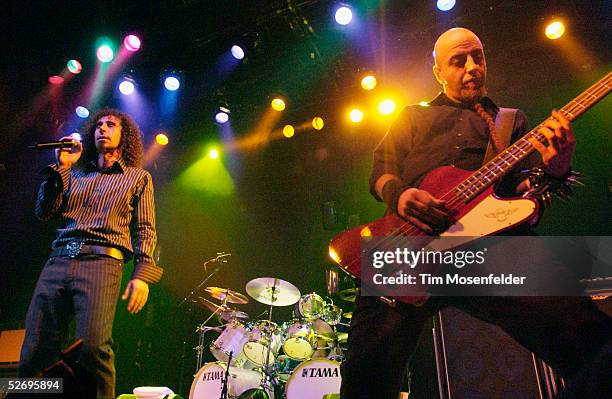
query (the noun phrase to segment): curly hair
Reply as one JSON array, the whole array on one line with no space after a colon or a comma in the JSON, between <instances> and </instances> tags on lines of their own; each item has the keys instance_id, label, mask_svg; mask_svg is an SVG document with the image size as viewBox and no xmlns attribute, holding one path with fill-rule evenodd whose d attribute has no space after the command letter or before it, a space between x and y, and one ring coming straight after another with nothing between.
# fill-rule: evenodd
<instances>
[{"instance_id":1,"label":"curly hair","mask_svg":"<svg viewBox=\"0 0 612 399\"><path fill-rule=\"evenodd\" d=\"M85 135L82 137L83 147L83 153L79 160L78 165L83 167L92 161L97 164L98 156L97 150L95 144L95 132L97 123L99 119L105 116L113 116L119 119L121 124L121 136L119 146L121 153L121 157L127 166L141 167L144 155L142 136L142 132L134 120L126 114L115 109L109 108L98 110L85 125L83 130Z\"/></svg>"}]
</instances>

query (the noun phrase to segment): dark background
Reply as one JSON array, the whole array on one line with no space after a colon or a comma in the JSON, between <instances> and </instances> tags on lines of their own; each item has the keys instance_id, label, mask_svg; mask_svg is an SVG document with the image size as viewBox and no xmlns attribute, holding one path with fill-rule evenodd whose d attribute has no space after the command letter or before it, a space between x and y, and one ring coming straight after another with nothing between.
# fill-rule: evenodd
<instances>
[{"instance_id":1,"label":"dark background","mask_svg":"<svg viewBox=\"0 0 612 399\"><path fill-rule=\"evenodd\" d=\"M27 144L60 137L72 126L74 108L94 73L96 38L108 35L117 45L126 33L138 32L144 45L120 70L131 73L147 103L137 117L149 146L158 130L168 131L172 141L149 168L155 180L158 231L164 279L152 289L150 302L140 315L130 316L120 301L115 326L119 394L139 385L166 385L186 394L196 360L192 350L195 326L209 314L201 309L177 308L177 304L204 276L202 264L220 250L234 253L232 259L209 283L244 292L245 283L255 277L272 276L288 280L303 292L325 293L324 270L333 267L327 256L327 243L349 220L362 223L379 217L385 209L369 196L367 183L372 151L392 119L368 118L360 126L346 123L345 110L355 103L374 113L374 99L383 92L392 93L403 105L433 98L439 89L431 73L431 50L438 35L452 26L472 28L484 42L489 70L488 84L491 97L502 106L523 108L534 125L610 70L610 1L461 1L447 14L436 9L434 1L353 1L357 25L343 29L333 23L333 1L174 1L9 2L3 9L10 11L2 26L3 52L0 62L0 190L0 322L6 329L22 325L33 288L54 236L54 225L35 220L33 209L39 179L36 172L53 159L51 153L30 153ZM536 231L550 235L609 235L612 229L610 152L612 148L610 100L606 99L574 124L578 142L573 167L590 176L586 187L577 189L569 204L556 200ZM323 132L306 131L289 140L277 140L253 149L222 154L222 161L230 171L235 190L228 196L179 185L179 176L200 158L208 142L220 142L220 128L212 122L217 99L224 98L232 109L232 127L237 138L246 137L266 111L273 93L286 95L288 107L274 127L304 122L319 114L326 122ZM183 81L175 114L167 116L159 99L163 68L182 70ZM430 345L424 342L413 380L413 390L425 398L435 391L434 370L428 362ZM61 71L70 58L80 59L84 71L65 84L60 95L52 99L46 78ZM218 64L235 41L248 42L247 57L228 74L221 73ZM567 33L560 41L550 41L543 36L544 25L554 16L566 19ZM344 219L331 229L323 227L323 204L331 202ZM119 106L114 77L102 93L98 105ZM358 88L364 72L374 71L380 86L371 94ZM288 321L292 308L275 309L275 322ZM265 307L253 302L241 307L255 318ZM340 302L348 312L351 304Z\"/></svg>"}]
</instances>

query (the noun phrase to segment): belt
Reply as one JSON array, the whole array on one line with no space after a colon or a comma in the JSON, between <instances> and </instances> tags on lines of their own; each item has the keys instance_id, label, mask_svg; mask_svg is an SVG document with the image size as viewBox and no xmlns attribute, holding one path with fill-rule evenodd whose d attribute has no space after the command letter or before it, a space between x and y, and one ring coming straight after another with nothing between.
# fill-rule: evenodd
<instances>
[{"instance_id":1,"label":"belt","mask_svg":"<svg viewBox=\"0 0 612 399\"><path fill-rule=\"evenodd\" d=\"M64 246L52 249L50 257L66 256L72 258L74 258L81 254L91 254L108 256L122 261L124 258L122 251L116 248L96 245L86 245L81 241L72 241Z\"/></svg>"}]
</instances>

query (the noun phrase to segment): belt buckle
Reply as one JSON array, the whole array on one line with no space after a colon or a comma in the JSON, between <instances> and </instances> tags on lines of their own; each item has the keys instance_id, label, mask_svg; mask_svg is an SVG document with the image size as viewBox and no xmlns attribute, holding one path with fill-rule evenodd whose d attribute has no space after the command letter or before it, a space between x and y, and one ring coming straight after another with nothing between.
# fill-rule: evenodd
<instances>
[{"instance_id":1,"label":"belt buckle","mask_svg":"<svg viewBox=\"0 0 612 399\"><path fill-rule=\"evenodd\" d=\"M73 258L75 258L80 253L81 249L84 244L84 241L71 241L64 247L66 248L68 257Z\"/></svg>"}]
</instances>

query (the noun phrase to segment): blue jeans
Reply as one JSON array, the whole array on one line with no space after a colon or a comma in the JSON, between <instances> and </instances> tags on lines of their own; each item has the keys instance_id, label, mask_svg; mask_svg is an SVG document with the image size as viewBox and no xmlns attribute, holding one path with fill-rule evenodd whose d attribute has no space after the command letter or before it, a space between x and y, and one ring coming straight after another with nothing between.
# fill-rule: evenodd
<instances>
[{"instance_id":1,"label":"blue jeans","mask_svg":"<svg viewBox=\"0 0 612 399\"><path fill-rule=\"evenodd\" d=\"M85 342L80 354L80 362L96 379L98 398L114 398L115 375L114 358L112 347L112 327L123 268L123 262L110 257L95 255L82 255L73 259L66 257L52 257L47 261L38 280L26 318L26 336L22 347L18 374L22 377L32 376L57 360L66 340L70 321L74 318L76 325L76 339L81 338Z\"/></svg>"}]
</instances>

